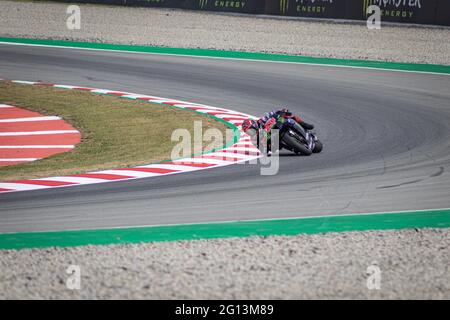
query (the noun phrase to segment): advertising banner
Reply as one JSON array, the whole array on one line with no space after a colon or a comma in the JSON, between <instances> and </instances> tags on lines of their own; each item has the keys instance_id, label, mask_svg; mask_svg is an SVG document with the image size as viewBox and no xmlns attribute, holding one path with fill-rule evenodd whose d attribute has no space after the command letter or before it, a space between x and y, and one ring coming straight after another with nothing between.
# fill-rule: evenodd
<instances>
[{"instance_id":1,"label":"advertising banner","mask_svg":"<svg viewBox=\"0 0 450 320\"><path fill-rule=\"evenodd\" d=\"M153 7L159 7L176 8L196 10L233 12L240 13L260 14L264 13L265 5L265 0L56 0L63 2L93 3L123 5L130 6Z\"/></svg>"},{"instance_id":2,"label":"advertising banner","mask_svg":"<svg viewBox=\"0 0 450 320\"><path fill-rule=\"evenodd\" d=\"M372 5L377 5L381 8L382 21L418 24L427 24L450 25L450 0L77 0L56 0L63 2L96 3L135 6L176 8L196 10L215 11L242 13L278 15L318 18L360 20L367 20L367 8Z\"/></svg>"},{"instance_id":3,"label":"advertising banner","mask_svg":"<svg viewBox=\"0 0 450 320\"><path fill-rule=\"evenodd\" d=\"M265 0L187 0L187 5L189 9L199 10L218 11L232 12L243 13L264 13L265 4Z\"/></svg>"},{"instance_id":4,"label":"advertising banner","mask_svg":"<svg viewBox=\"0 0 450 320\"><path fill-rule=\"evenodd\" d=\"M126 0L54 0L52 1L71 3L75 3L73 4L80 3L85 3L98 4L117 5L124 5L126 4Z\"/></svg>"},{"instance_id":5,"label":"advertising banner","mask_svg":"<svg viewBox=\"0 0 450 320\"><path fill-rule=\"evenodd\" d=\"M266 7L269 14L275 14L292 16L296 16L316 18L345 18L346 6L347 0L267 0Z\"/></svg>"},{"instance_id":6,"label":"advertising banner","mask_svg":"<svg viewBox=\"0 0 450 320\"><path fill-rule=\"evenodd\" d=\"M283 8L287 15L291 16L295 16L315 18L332 18L341 19L345 18L345 10L346 0L284 0Z\"/></svg>"},{"instance_id":7,"label":"advertising banner","mask_svg":"<svg viewBox=\"0 0 450 320\"><path fill-rule=\"evenodd\" d=\"M435 23L439 25L443 25L450 26L450 0L438 0L437 8L436 13L436 19Z\"/></svg>"},{"instance_id":8,"label":"advertising banner","mask_svg":"<svg viewBox=\"0 0 450 320\"><path fill-rule=\"evenodd\" d=\"M362 13L365 20L367 18L366 11L370 5L378 5L381 9L382 21L394 22L411 23L433 24L436 21L435 16L437 5L437 0L363 0Z\"/></svg>"},{"instance_id":9,"label":"advertising banner","mask_svg":"<svg viewBox=\"0 0 450 320\"><path fill-rule=\"evenodd\" d=\"M142 6L157 7L178 8L184 8L185 6L186 0L122 0L125 1L125 5L134 6Z\"/></svg>"},{"instance_id":10,"label":"advertising banner","mask_svg":"<svg viewBox=\"0 0 450 320\"><path fill-rule=\"evenodd\" d=\"M52 0L55 1L65 2L80 3L105 4L110 5L121 5L129 6L152 7L156 7L179 8L185 8L187 0Z\"/></svg>"}]
</instances>

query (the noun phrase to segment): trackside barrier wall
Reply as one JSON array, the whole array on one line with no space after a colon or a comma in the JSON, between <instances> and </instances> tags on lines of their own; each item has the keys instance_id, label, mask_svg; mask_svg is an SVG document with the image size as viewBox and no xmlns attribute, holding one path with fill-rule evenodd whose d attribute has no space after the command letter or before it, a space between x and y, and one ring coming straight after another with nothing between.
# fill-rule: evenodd
<instances>
[{"instance_id":1,"label":"trackside barrier wall","mask_svg":"<svg viewBox=\"0 0 450 320\"><path fill-rule=\"evenodd\" d=\"M342 19L355 20L367 20L367 8L371 5L378 5L381 9L382 21L419 24L425 24L450 25L450 0L266 0L265 12L268 14L320 18Z\"/></svg>"},{"instance_id":2,"label":"trackside barrier wall","mask_svg":"<svg viewBox=\"0 0 450 320\"><path fill-rule=\"evenodd\" d=\"M450 25L450 0L53 0L62 2L108 4L136 6L178 8L182 9L216 11L292 16L316 18L362 20L367 20L367 8L371 5L378 5L382 12L382 21L418 24Z\"/></svg>"}]
</instances>

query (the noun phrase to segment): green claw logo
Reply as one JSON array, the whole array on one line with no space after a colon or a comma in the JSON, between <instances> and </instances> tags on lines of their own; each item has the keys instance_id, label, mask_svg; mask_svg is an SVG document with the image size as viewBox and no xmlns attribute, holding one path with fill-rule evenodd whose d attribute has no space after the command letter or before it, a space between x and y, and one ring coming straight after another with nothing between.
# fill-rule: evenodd
<instances>
[{"instance_id":1,"label":"green claw logo","mask_svg":"<svg viewBox=\"0 0 450 320\"><path fill-rule=\"evenodd\" d=\"M199 3L200 9L204 9L207 5L208 4L208 0L200 0Z\"/></svg>"},{"instance_id":2,"label":"green claw logo","mask_svg":"<svg viewBox=\"0 0 450 320\"><path fill-rule=\"evenodd\" d=\"M284 15L287 11L289 6L289 0L280 0L280 13Z\"/></svg>"},{"instance_id":3,"label":"green claw logo","mask_svg":"<svg viewBox=\"0 0 450 320\"><path fill-rule=\"evenodd\" d=\"M367 12L368 7L372 5L373 5L374 1L375 0L364 0L363 9L363 15L366 16L368 15Z\"/></svg>"}]
</instances>

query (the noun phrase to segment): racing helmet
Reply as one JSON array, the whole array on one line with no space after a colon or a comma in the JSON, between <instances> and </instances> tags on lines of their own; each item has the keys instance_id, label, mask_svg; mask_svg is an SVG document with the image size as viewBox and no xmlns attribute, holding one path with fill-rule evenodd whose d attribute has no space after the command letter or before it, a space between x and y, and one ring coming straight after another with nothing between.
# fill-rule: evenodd
<instances>
[{"instance_id":1,"label":"racing helmet","mask_svg":"<svg viewBox=\"0 0 450 320\"><path fill-rule=\"evenodd\" d=\"M293 115L291 111L286 107L284 107L280 109L280 113L286 117L292 117Z\"/></svg>"},{"instance_id":2,"label":"racing helmet","mask_svg":"<svg viewBox=\"0 0 450 320\"><path fill-rule=\"evenodd\" d=\"M244 120L242 124L242 129L244 132L245 133L249 134L253 133L257 131L257 125L256 121L250 118L245 120Z\"/></svg>"}]
</instances>

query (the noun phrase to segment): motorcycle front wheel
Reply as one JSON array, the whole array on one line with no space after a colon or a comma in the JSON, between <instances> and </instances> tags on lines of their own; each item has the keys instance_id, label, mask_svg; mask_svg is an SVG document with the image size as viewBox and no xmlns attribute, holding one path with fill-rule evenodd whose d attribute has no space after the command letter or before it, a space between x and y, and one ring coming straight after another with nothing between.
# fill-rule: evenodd
<instances>
[{"instance_id":1,"label":"motorcycle front wheel","mask_svg":"<svg viewBox=\"0 0 450 320\"><path fill-rule=\"evenodd\" d=\"M286 133L283 137L283 142L292 149L295 153L307 156L310 156L313 152L305 146L299 141L294 137Z\"/></svg>"},{"instance_id":2,"label":"motorcycle front wheel","mask_svg":"<svg viewBox=\"0 0 450 320\"><path fill-rule=\"evenodd\" d=\"M315 141L315 145L313 149L313 153L320 153L322 151L323 147L323 145L321 141L320 140L316 140L318 141Z\"/></svg>"}]
</instances>

